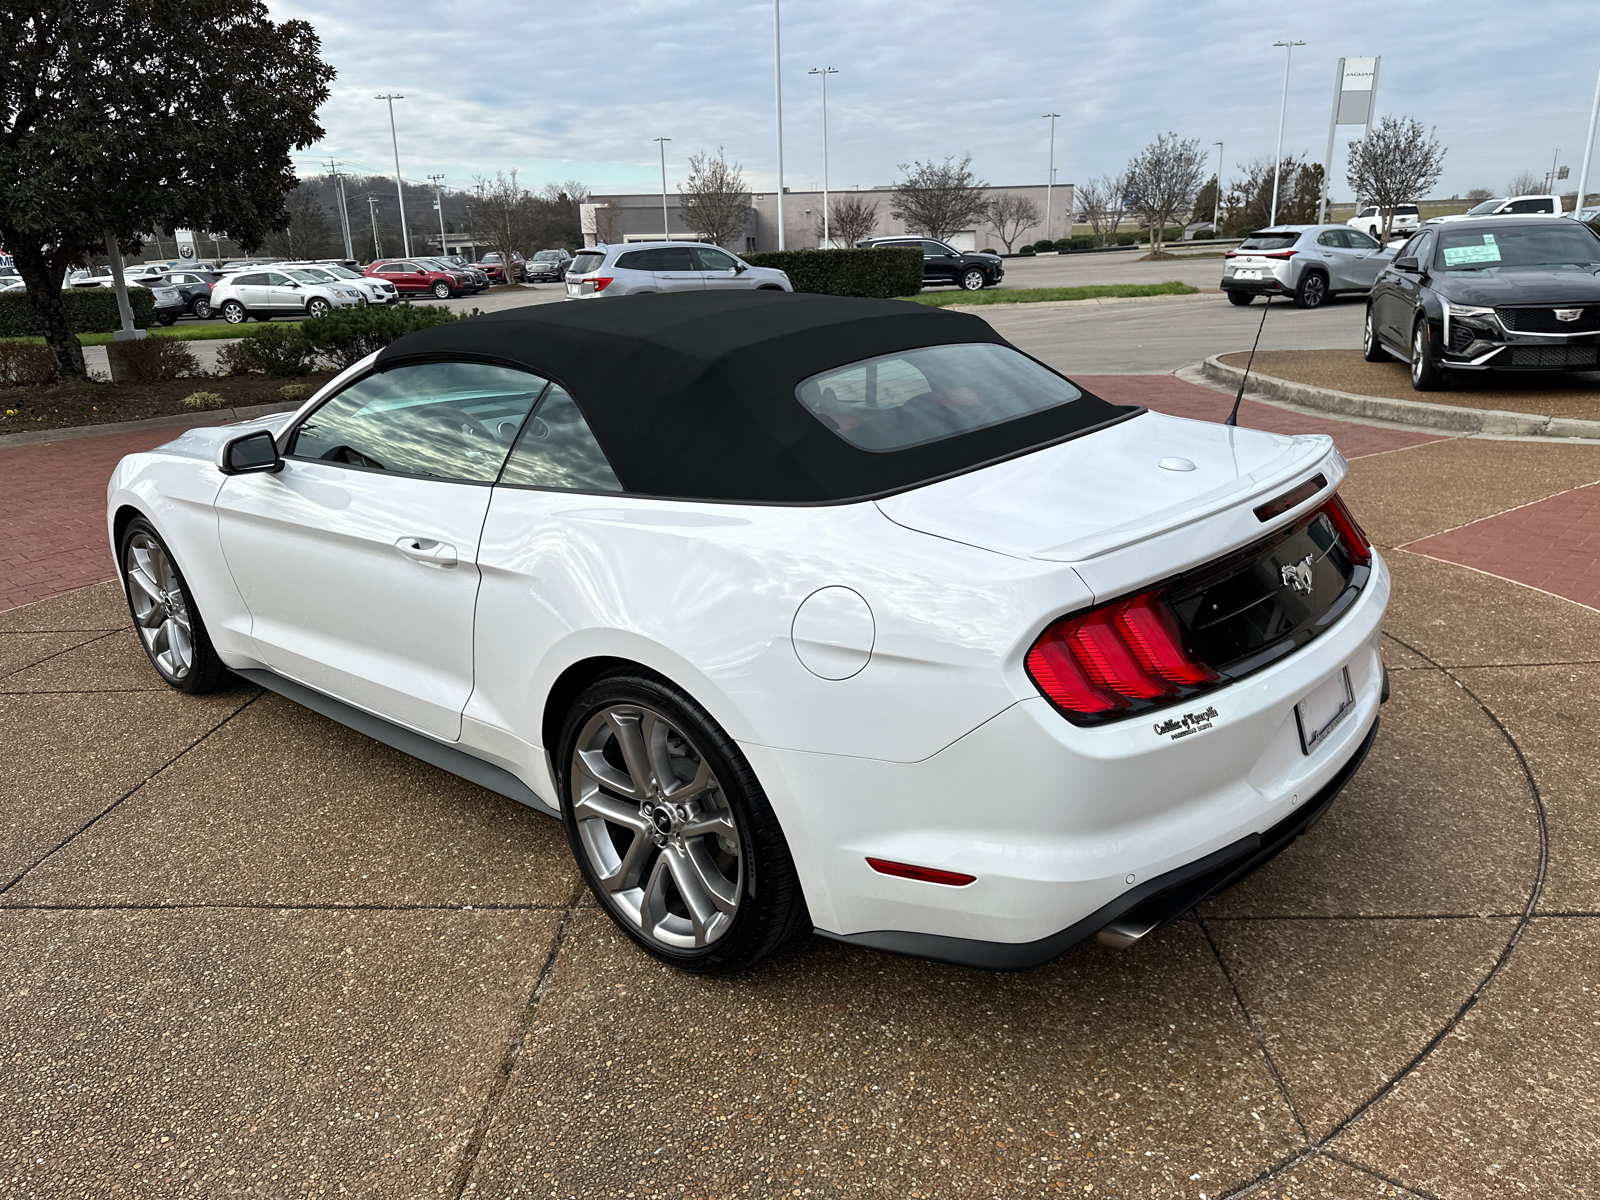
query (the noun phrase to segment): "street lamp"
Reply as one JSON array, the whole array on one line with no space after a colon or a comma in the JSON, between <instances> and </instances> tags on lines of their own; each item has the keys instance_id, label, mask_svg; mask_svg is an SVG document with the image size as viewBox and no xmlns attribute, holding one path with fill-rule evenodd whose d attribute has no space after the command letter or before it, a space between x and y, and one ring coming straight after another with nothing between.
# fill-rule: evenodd
<instances>
[{"instance_id":1,"label":"street lamp","mask_svg":"<svg viewBox=\"0 0 1600 1200\"><path fill-rule=\"evenodd\" d=\"M1594 146L1597 120L1600 120L1600 76L1597 76L1596 87L1591 109L1591 119L1589 124L1584 157L1580 172L1574 216L1581 220L1586 198L1586 191L1591 157Z\"/></svg>"},{"instance_id":2,"label":"street lamp","mask_svg":"<svg viewBox=\"0 0 1600 1200\"><path fill-rule=\"evenodd\" d=\"M1213 143L1218 147L1219 153L1216 191L1214 198L1213 238L1220 236L1219 216L1220 208L1221 172L1223 168L1223 141Z\"/></svg>"},{"instance_id":3,"label":"street lamp","mask_svg":"<svg viewBox=\"0 0 1600 1200\"><path fill-rule=\"evenodd\" d=\"M777 248L780 252L785 249L784 211L783 207L784 189L781 74L781 0L774 0L774 60L777 127L777 179L776 202L777 226Z\"/></svg>"},{"instance_id":4,"label":"street lamp","mask_svg":"<svg viewBox=\"0 0 1600 1200\"><path fill-rule=\"evenodd\" d=\"M823 236L824 248L828 248L831 241L829 222L827 120L826 95L826 80L828 75L839 73L834 67L812 68L807 74L820 76L822 85L822 126L824 175L823 180Z\"/></svg>"},{"instance_id":5,"label":"street lamp","mask_svg":"<svg viewBox=\"0 0 1600 1200\"><path fill-rule=\"evenodd\" d=\"M662 199L663 227L663 240L670 240L668 216L667 191L664 156L665 143L673 139L666 137L658 137L654 139L660 147L661 159Z\"/></svg>"},{"instance_id":6,"label":"street lamp","mask_svg":"<svg viewBox=\"0 0 1600 1200\"><path fill-rule=\"evenodd\" d=\"M403 193L398 155L397 137L393 109L393 100L406 98L400 94L380 94L374 98L388 102L395 167L395 176L400 213L400 221L405 255L409 258L412 252L409 243L409 234L405 220Z\"/></svg>"},{"instance_id":7,"label":"street lamp","mask_svg":"<svg viewBox=\"0 0 1600 1200\"><path fill-rule=\"evenodd\" d=\"M1045 239L1052 239L1053 230L1052 225L1052 191L1055 174L1054 159L1054 135L1055 121L1061 114L1052 112L1042 115L1041 119L1048 118L1050 122L1049 145L1049 164L1047 176L1047 199L1045 219ZM1072 231L1069 224L1069 238Z\"/></svg>"},{"instance_id":8,"label":"street lamp","mask_svg":"<svg viewBox=\"0 0 1600 1200\"><path fill-rule=\"evenodd\" d=\"M1286 49L1285 71L1280 109L1280 116L1274 165L1274 180L1270 219L1268 224L1275 225L1278 203L1281 168L1283 131L1286 112L1287 90L1292 50L1296 46L1306 45L1305 41L1282 41L1274 43L1274 48L1281 47Z\"/></svg>"},{"instance_id":9,"label":"street lamp","mask_svg":"<svg viewBox=\"0 0 1600 1200\"><path fill-rule=\"evenodd\" d=\"M441 257L448 254L445 229L445 223L442 210L442 195L440 187L440 183L445 176L441 174L434 174L426 177L434 184L435 196L434 206L439 214L439 223L441 239Z\"/></svg>"}]
</instances>

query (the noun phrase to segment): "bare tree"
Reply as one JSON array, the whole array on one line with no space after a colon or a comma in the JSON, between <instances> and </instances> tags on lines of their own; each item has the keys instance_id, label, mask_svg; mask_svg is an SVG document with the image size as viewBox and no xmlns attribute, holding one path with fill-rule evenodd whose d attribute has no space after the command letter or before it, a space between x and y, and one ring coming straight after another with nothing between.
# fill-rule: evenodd
<instances>
[{"instance_id":1,"label":"bare tree","mask_svg":"<svg viewBox=\"0 0 1600 1200\"><path fill-rule=\"evenodd\" d=\"M751 209L751 195L743 180L741 164L728 162L720 145L715 157L703 151L691 156L689 177L679 188L681 198L680 209L683 221L702 240L718 245L727 245L743 232Z\"/></svg>"},{"instance_id":2,"label":"bare tree","mask_svg":"<svg viewBox=\"0 0 1600 1200\"><path fill-rule=\"evenodd\" d=\"M602 245L616 242L620 234L619 217L619 210L613 205L607 202L595 204L594 213L595 233L596 243Z\"/></svg>"},{"instance_id":3,"label":"bare tree","mask_svg":"<svg viewBox=\"0 0 1600 1200\"><path fill-rule=\"evenodd\" d=\"M1013 246L1024 230L1038 225L1041 219L1039 208L1031 198L1012 194L998 196L989 203L985 215L990 224L994 227L1008 254L1013 253Z\"/></svg>"},{"instance_id":4,"label":"bare tree","mask_svg":"<svg viewBox=\"0 0 1600 1200\"><path fill-rule=\"evenodd\" d=\"M1130 162L1127 168L1127 189L1130 206L1141 215L1150 228L1151 244L1149 258L1164 257L1163 242L1165 227L1168 222L1191 211L1197 194L1203 181L1206 158L1198 138L1183 140L1174 133L1162 134Z\"/></svg>"},{"instance_id":5,"label":"bare tree","mask_svg":"<svg viewBox=\"0 0 1600 1200\"><path fill-rule=\"evenodd\" d=\"M289 222L283 229L267 233L261 246L270 254L283 256L292 260L323 257L335 251L335 226L329 218L315 189L302 183L284 199Z\"/></svg>"},{"instance_id":6,"label":"bare tree","mask_svg":"<svg viewBox=\"0 0 1600 1200\"><path fill-rule=\"evenodd\" d=\"M860 193L849 192L836 195L831 199L827 234L835 242L851 248L858 242L871 236L878 224L878 204ZM823 224L819 216L815 232L820 244L824 236Z\"/></svg>"},{"instance_id":7,"label":"bare tree","mask_svg":"<svg viewBox=\"0 0 1600 1200\"><path fill-rule=\"evenodd\" d=\"M1480 187L1471 189L1466 193L1465 198L1469 205L1475 205L1489 199L1494 197L1495 193L1489 189Z\"/></svg>"},{"instance_id":8,"label":"bare tree","mask_svg":"<svg viewBox=\"0 0 1600 1200\"><path fill-rule=\"evenodd\" d=\"M1438 180L1445 152L1431 129L1426 130L1415 118L1390 116L1384 117L1365 139L1351 143L1347 171L1347 182L1357 195L1358 201L1378 205L1383 224L1382 238L1387 241L1396 205L1416 202L1425 196Z\"/></svg>"},{"instance_id":9,"label":"bare tree","mask_svg":"<svg viewBox=\"0 0 1600 1200\"><path fill-rule=\"evenodd\" d=\"M941 163L916 161L898 165L903 177L891 195L890 215L903 222L910 232L941 239L975 222L984 215L988 203L984 193L987 183L975 178L971 168L971 155L967 154L957 163L952 155Z\"/></svg>"},{"instance_id":10,"label":"bare tree","mask_svg":"<svg viewBox=\"0 0 1600 1200\"><path fill-rule=\"evenodd\" d=\"M1115 244L1119 228L1126 215L1125 199L1127 190L1125 173L1088 180L1076 189L1077 208L1091 228L1094 238L1102 248Z\"/></svg>"},{"instance_id":11,"label":"bare tree","mask_svg":"<svg viewBox=\"0 0 1600 1200\"><path fill-rule=\"evenodd\" d=\"M1546 176L1532 171L1524 170L1513 177L1507 186L1506 195L1511 196L1529 194L1543 194L1546 190Z\"/></svg>"},{"instance_id":12,"label":"bare tree","mask_svg":"<svg viewBox=\"0 0 1600 1200\"><path fill-rule=\"evenodd\" d=\"M492 181L482 176L476 177L474 184L475 201L473 211L475 230L479 241L501 255L501 262L507 265L506 282L512 282L509 267L513 253L521 253L538 240L538 220L529 193L518 184L516 170L509 173L498 172Z\"/></svg>"}]
</instances>

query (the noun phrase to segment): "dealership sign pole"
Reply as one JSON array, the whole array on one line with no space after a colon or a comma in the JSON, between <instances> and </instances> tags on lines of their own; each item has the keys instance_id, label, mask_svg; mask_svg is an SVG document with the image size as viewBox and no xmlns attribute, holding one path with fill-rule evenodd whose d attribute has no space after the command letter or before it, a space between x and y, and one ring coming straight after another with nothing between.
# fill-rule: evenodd
<instances>
[{"instance_id":1,"label":"dealership sign pole","mask_svg":"<svg viewBox=\"0 0 1600 1200\"><path fill-rule=\"evenodd\" d=\"M1577 199L1574 208L1574 215L1581 220L1586 200L1586 191L1589 169L1595 138L1597 117L1600 117L1600 74L1597 78L1582 166L1580 170Z\"/></svg>"},{"instance_id":2,"label":"dealership sign pole","mask_svg":"<svg viewBox=\"0 0 1600 1200\"><path fill-rule=\"evenodd\" d=\"M1317 223L1324 223L1330 183L1337 126L1359 124L1366 126L1366 136L1370 135L1374 111L1380 57L1339 58L1335 75L1335 90L1323 166L1323 176L1318 206ZM1359 207L1363 198L1358 196L1356 200Z\"/></svg>"}]
</instances>

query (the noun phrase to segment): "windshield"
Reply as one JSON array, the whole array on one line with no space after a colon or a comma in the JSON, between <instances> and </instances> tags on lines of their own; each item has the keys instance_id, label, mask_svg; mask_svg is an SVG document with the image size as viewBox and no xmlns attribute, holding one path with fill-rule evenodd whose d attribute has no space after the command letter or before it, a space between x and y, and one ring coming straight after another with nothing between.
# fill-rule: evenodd
<instances>
[{"instance_id":1,"label":"windshield","mask_svg":"<svg viewBox=\"0 0 1600 1200\"><path fill-rule=\"evenodd\" d=\"M1237 249L1241 251L1257 250L1262 251L1274 251L1287 249L1295 245L1299 238L1299 233L1294 231L1263 231L1245 238Z\"/></svg>"},{"instance_id":2,"label":"windshield","mask_svg":"<svg viewBox=\"0 0 1600 1200\"><path fill-rule=\"evenodd\" d=\"M795 393L805 408L851 445L870 451L902 450L988 427L1075 401L1083 394L1069 382L1014 349L986 342L915 349L875 358L813 376L800 384Z\"/></svg>"},{"instance_id":3,"label":"windshield","mask_svg":"<svg viewBox=\"0 0 1600 1200\"><path fill-rule=\"evenodd\" d=\"M316 284L324 282L324 278L308 270L299 269L301 270L290 270L286 272L290 277L300 282Z\"/></svg>"},{"instance_id":4,"label":"windshield","mask_svg":"<svg viewBox=\"0 0 1600 1200\"><path fill-rule=\"evenodd\" d=\"M1494 198L1485 201L1468 209L1466 215L1485 215L1493 212L1504 202L1504 198Z\"/></svg>"},{"instance_id":5,"label":"windshield","mask_svg":"<svg viewBox=\"0 0 1600 1200\"><path fill-rule=\"evenodd\" d=\"M1589 270L1600 264L1600 238L1583 226L1573 223L1549 221L1536 226L1503 228L1491 233L1446 230L1441 234L1439 260L1445 270L1468 270L1566 267Z\"/></svg>"},{"instance_id":6,"label":"windshield","mask_svg":"<svg viewBox=\"0 0 1600 1200\"><path fill-rule=\"evenodd\" d=\"M346 279L357 279L364 278L359 273L344 267L338 266L328 266L320 269L337 278Z\"/></svg>"},{"instance_id":7,"label":"windshield","mask_svg":"<svg viewBox=\"0 0 1600 1200\"><path fill-rule=\"evenodd\" d=\"M561 256L559 251L547 250L538 252L533 256L535 261L559 261Z\"/></svg>"}]
</instances>

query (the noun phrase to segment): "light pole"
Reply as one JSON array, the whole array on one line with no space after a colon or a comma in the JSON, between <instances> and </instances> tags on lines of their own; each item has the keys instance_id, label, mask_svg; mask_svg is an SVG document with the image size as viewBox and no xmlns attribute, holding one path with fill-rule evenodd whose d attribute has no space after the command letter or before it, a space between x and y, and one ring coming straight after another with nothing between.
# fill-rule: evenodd
<instances>
[{"instance_id":1,"label":"light pole","mask_svg":"<svg viewBox=\"0 0 1600 1200\"><path fill-rule=\"evenodd\" d=\"M330 157L329 163L330 173L334 176L339 199L341 226L346 258L351 260L355 258L353 248L350 225L342 173L337 170L339 163Z\"/></svg>"},{"instance_id":2,"label":"light pole","mask_svg":"<svg viewBox=\"0 0 1600 1200\"><path fill-rule=\"evenodd\" d=\"M1055 123L1060 114L1055 112L1043 114L1041 119L1048 118L1050 122L1049 143L1049 163L1047 177L1045 228L1045 238L1050 241L1053 235L1052 218L1052 197L1055 173L1054 160L1054 135ZM1069 222L1069 238L1071 235L1071 228Z\"/></svg>"},{"instance_id":3,"label":"light pole","mask_svg":"<svg viewBox=\"0 0 1600 1200\"><path fill-rule=\"evenodd\" d=\"M400 94L382 94L374 97L388 102L395 167L395 175L401 228L405 256L410 257L412 252L409 242L409 235L404 210L403 192L398 155L397 136L393 111L393 100L406 98Z\"/></svg>"},{"instance_id":4,"label":"light pole","mask_svg":"<svg viewBox=\"0 0 1600 1200\"><path fill-rule=\"evenodd\" d=\"M807 74L820 76L822 85L822 130L823 152L823 240L825 249L829 247L831 240L829 225L829 193L826 88L827 75L839 73L834 67L812 68Z\"/></svg>"},{"instance_id":5,"label":"light pole","mask_svg":"<svg viewBox=\"0 0 1600 1200\"><path fill-rule=\"evenodd\" d=\"M1216 191L1214 197L1213 238L1220 237L1219 217L1220 207L1221 173L1223 166L1223 141L1213 143L1218 147L1219 153Z\"/></svg>"},{"instance_id":6,"label":"light pole","mask_svg":"<svg viewBox=\"0 0 1600 1200\"><path fill-rule=\"evenodd\" d=\"M777 250L785 250L783 144L781 76L781 0L774 0L774 55L777 128L777 190L776 197L777 231Z\"/></svg>"},{"instance_id":7,"label":"light pole","mask_svg":"<svg viewBox=\"0 0 1600 1200\"><path fill-rule=\"evenodd\" d=\"M382 259L381 246L379 241L376 220L376 212L377 198L368 193L367 199L369 204L369 214L371 218L373 240L374 244L374 260Z\"/></svg>"},{"instance_id":8,"label":"light pole","mask_svg":"<svg viewBox=\"0 0 1600 1200\"><path fill-rule=\"evenodd\" d=\"M1586 200L1586 190L1589 167L1595 139L1597 117L1600 117L1600 75L1597 75L1596 87L1591 109L1591 116L1583 161L1580 170L1577 201L1575 207L1575 215L1579 220Z\"/></svg>"},{"instance_id":9,"label":"light pole","mask_svg":"<svg viewBox=\"0 0 1600 1200\"><path fill-rule=\"evenodd\" d=\"M445 225L442 209L442 195L440 187L440 183L445 176L441 174L434 174L427 177L434 184L435 194L434 206L439 214L439 221L441 240L441 256L447 255L448 251L446 242Z\"/></svg>"},{"instance_id":10,"label":"light pole","mask_svg":"<svg viewBox=\"0 0 1600 1200\"><path fill-rule=\"evenodd\" d=\"M1281 169L1283 127L1286 114L1287 90L1293 47L1306 45L1304 41L1283 41L1274 43L1274 48L1281 47L1286 49L1286 58L1274 167L1274 179L1270 219L1268 224L1275 225L1278 204Z\"/></svg>"},{"instance_id":11,"label":"light pole","mask_svg":"<svg viewBox=\"0 0 1600 1200\"><path fill-rule=\"evenodd\" d=\"M665 137L658 137L654 139L660 147L661 157L662 201L663 225L663 240L670 240L668 216L667 189L664 155L665 143L673 139Z\"/></svg>"}]
</instances>

